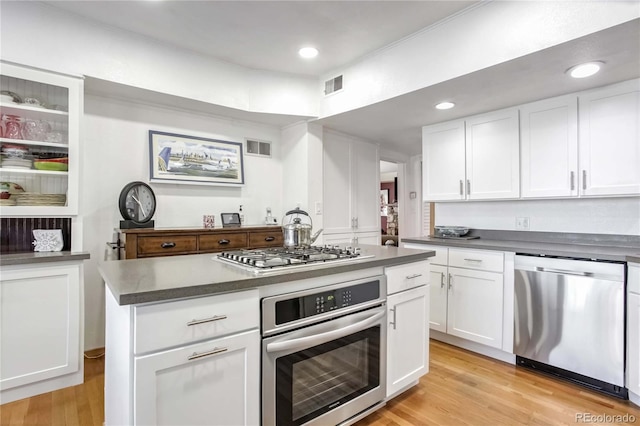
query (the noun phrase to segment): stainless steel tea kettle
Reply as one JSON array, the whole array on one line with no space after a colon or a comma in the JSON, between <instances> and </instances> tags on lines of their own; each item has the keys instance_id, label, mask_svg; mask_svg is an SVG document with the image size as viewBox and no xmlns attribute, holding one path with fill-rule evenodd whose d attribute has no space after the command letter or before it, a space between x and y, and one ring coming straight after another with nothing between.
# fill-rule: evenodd
<instances>
[{"instance_id":1,"label":"stainless steel tea kettle","mask_svg":"<svg viewBox=\"0 0 640 426\"><path fill-rule=\"evenodd\" d=\"M284 242L284 246L288 248L306 248L311 246L323 230L321 229L311 236L312 228L312 220L308 213L298 208L288 211L283 218L282 223ZM304 217L308 218L308 223L303 222Z\"/></svg>"}]
</instances>

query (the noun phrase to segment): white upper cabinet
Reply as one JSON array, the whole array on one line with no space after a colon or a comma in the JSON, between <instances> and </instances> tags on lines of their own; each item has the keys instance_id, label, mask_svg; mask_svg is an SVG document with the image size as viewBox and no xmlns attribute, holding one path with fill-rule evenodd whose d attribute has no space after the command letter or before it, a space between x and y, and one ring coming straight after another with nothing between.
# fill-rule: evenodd
<instances>
[{"instance_id":1,"label":"white upper cabinet","mask_svg":"<svg viewBox=\"0 0 640 426\"><path fill-rule=\"evenodd\" d=\"M520 108L521 136L521 166L522 198L559 197L578 196L578 131L577 98L574 94L545 100L525 105Z\"/></svg>"},{"instance_id":2,"label":"white upper cabinet","mask_svg":"<svg viewBox=\"0 0 640 426\"><path fill-rule=\"evenodd\" d=\"M423 199L429 201L508 199L519 197L519 129L517 109L509 109L423 128Z\"/></svg>"},{"instance_id":3,"label":"white upper cabinet","mask_svg":"<svg viewBox=\"0 0 640 426\"><path fill-rule=\"evenodd\" d=\"M517 109L509 109L472 117L466 120L466 159L467 169L466 184L467 198L473 200L519 198L519 126Z\"/></svg>"},{"instance_id":4,"label":"white upper cabinet","mask_svg":"<svg viewBox=\"0 0 640 426\"><path fill-rule=\"evenodd\" d=\"M380 232L379 195L379 160L377 146L357 140L346 135L327 131L323 142L324 234L349 234L365 232Z\"/></svg>"},{"instance_id":5,"label":"white upper cabinet","mask_svg":"<svg viewBox=\"0 0 640 426\"><path fill-rule=\"evenodd\" d=\"M634 80L579 94L580 182L581 193L586 196L609 195L625 195L640 194L640 80Z\"/></svg>"},{"instance_id":6,"label":"white upper cabinet","mask_svg":"<svg viewBox=\"0 0 640 426\"><path fill-rule=\"evenodd\" d=\"M83 109L83 79L52 73L1 62L0 67L0 87L4 94L0 102L0 110L3 120L0 142L3 147L2 162L0 166L0 181L19 184L30 195L20 198L12 194L9 200L16 200L16 205L2 204L2 216L63 216L76 215L78 211L78 187L80 172L79 139L80 119ZM17 96L4 96L5 92L11 92Z\"/></svg>"},{"instance_id":7,"label":"white upper cabinet","mask_svg":"<svg viewBox=\"0 0 640 426\"><path fill-rule=\"evenodd\" d=\"M455 200L463 200L465 196L465 126L464 119L425 127L422 131L423 167L423 199L436 201Z\"/></svg>"}]
</instances>

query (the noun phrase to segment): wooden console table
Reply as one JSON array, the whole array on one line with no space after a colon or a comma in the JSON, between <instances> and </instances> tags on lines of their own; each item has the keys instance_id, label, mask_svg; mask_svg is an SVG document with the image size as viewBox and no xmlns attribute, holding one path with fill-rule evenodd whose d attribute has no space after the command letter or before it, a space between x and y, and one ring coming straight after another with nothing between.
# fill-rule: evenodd
<instances>
[{"instance_id":1,"label":"wooden console table","mask_svg":"<svg viewBox=\"0 0 640 426\"><path fill-rule=\"evenodd\" d=\"M217 252L245 248L282 247L284 242L281 226L242 226L242 227L208 228L166 228L144 229L119 229L119 245L125 248L122 258L130 259L165 256Z\"/></svg>"}]
</instances>

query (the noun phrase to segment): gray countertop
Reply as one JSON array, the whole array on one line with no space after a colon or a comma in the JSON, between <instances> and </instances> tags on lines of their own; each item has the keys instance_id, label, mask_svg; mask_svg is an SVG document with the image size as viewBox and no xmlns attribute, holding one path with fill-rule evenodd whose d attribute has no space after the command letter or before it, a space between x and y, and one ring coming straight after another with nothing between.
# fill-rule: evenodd
<instances>
[{"instance_id":1,"label":"gray countertop","mask_svg":"<svg viewBox=\"0 0 640 426\"><path fill-rule=\"evenodd\" d=\"M56 262L77 261L91 258L89 252L72 252L62 251L60 252L26 252L3 254L0 257L0 265L4 266L15 265L29 265Z\"/></svg>"},{"instance_id":2,"label":"gray countertop","mask_svg":"<svg viewBox=\"0 0 640 426\"><path fill-rule=\"evenodd\" d=\"M640 253L636 254L627 256L627 261L630 262L636 263L640 263Z\"/></svg>"},{"instance_id":3,"label":"gray countertop","mask_svg":"<svg viewBox=\"0 0 640 426\"><path fill-rule=\"evenodd\" d=\"M285 270L277 273L260 275L214 259L215 253L100 262L98 268L106 284L119 305L126 305L159 301L236 291L268 285L317 277L369 268L388 266L424 260L435 255L434 251L429 251L378 246L361 246L363 258L344 263L322 264L308 268L302 268L291 271ZM374 257L364 258L366 254Z\"/></svg>"},{"instance_id":4,"label":"gray countertop","mask_svg":"<svg viewBox=\"0 0 640 426\"><path fill-rule=\"evenodd\" d=\"M476 249L498 250L525 254L584 258L617 261L639 261L640 246L629 246L635 242L630 243L626 240L616 241L612 239L607 240L594 238L592 240L572 238L575 234L567 234L566 242L557 237L549 238L549 241L536 241L497 239L499 234L489 234L476 239L469 240L426 237L401 238L401 243L412 243Z\"/></svg>"}]
</instances>

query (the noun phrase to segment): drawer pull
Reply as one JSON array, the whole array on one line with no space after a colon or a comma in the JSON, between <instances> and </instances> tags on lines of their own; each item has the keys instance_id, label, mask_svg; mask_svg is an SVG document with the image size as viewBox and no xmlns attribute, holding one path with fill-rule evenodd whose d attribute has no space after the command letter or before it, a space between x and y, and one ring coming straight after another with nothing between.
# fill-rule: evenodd
<instances>
[{"instance_id":1,"label":"drawer pull","mask_svg":"<svg viewBox=\"0 0 640 426\"><path fill-rule=\"evenodd\" d=\"M453 277L451 273L449 273L448 276L448 289L450 290L452 289L453 281Z\"/></svg>"},{"instance_id":2,"label":"drawer pull","mask_svg":"<svg viewBox=\"0 0 640 426\"><path fill-rule=\"evenodd\" d=\"M194 353L187 358L189 361L197 359L208 356L214 355L220 353L225 352L229 349L225 348L215 348L212 350L207 352L199 353L194 352Z\"/></svg>"},{"instance_id":3,"label":"drawer pull","mask_svg":"<svg viewBox=\"0 0 640 426\"><path fill-rule=\"evenodd\" d=\"M414 279L422 276L422 274L413 274L415 275L407 276L406 275L406 279Z\"/></svg>"},{"instance_id":4,"label":"drawer pull","mask_svg":"<svg viewBox=\"0 0 640 426\"><path fill-rule=\"evenodd\" d=\"M474 259L468 258L464 258L464 261L475 262L482 262L482 260L480 259Z\"/></svg>"},{"instance_id":5,"label":"drawer pull","mask_svg":"<svg viewBox=\"0 0 640 426\"><path fill-rule=\"evenodd\" d=\"M170 248L174 248L176 245L176 243L174 242L164 242L161 244L161 248L165 249Z\"/></svg>"},{"instance_id":6,"label":"drawer pull","mask_svg":"<svg viewBox=\"0 0 640 426\"><path fill-rule=\"evenodd\" d=\"M445 282L445 274L443 273L441 273L441 288L444 288Z\"/></svg>"},{"instance_id":7,"label":"drawer pull","mask_svg":"<svg viewBox=\"0 0 640 426\"><path fill-rule=\"evenodd\" d=\"M225 245L230 243L230 240L224 239L222 239L218 241L218 244Z\"/></svg>"},{"instance_id":8,"label":"drawer pull","mask_svg":"<svg viewBox=\"0 0 640 426\"><path fill-rule=\"evenodd\" d=\"M210 322L212 322L226 319L228 317L225 315L217 315L212 317L203 319L195 320L195 319L191 321L186 324L188 326L192 326Z\"/></svg>"},{"instance_id":9,"label":"drawer pull","mask_svg":"<svg viewBox=\"0 0 640 426\"><path fill-rule=\"evenodd\" d=\"M266 236L264 240L268 242L274 241L275 239L275 237L271 236Z\"/></svg>"}]
</instances>

